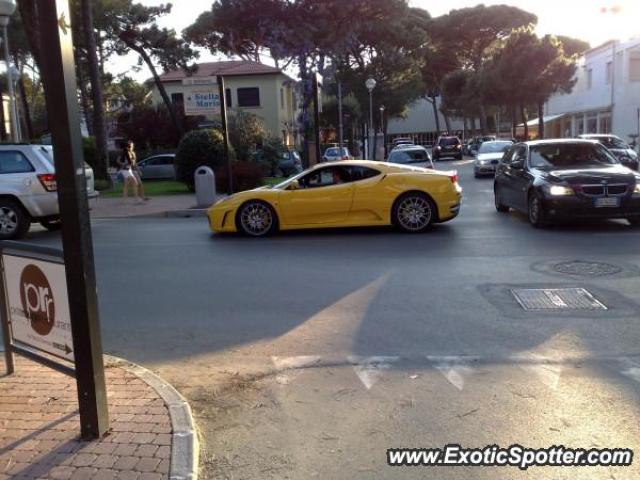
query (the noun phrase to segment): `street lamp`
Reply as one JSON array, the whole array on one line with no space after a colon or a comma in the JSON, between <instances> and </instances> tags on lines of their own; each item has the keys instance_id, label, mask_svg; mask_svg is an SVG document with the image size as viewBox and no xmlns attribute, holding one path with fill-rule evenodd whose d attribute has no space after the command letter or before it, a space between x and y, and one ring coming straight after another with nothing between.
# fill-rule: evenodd
<instances>
[{"instance_id":1,"label":"street lamp","mask_svg":"<svg viewBox=\"0 0 640 480\"><path fill-rule=\"evenodd\" d=\"M371 78L366 80L365 85L369 92L369 133L367 143L368 141L367 150L367 157L371 157L372 139L371 134L373 130L373 109L372 92L376 85L375 79ZM374 154L375 157L375 151Z\"/></svg>"},{"instance_id":2,"label":"street lamp","mask_svg":"<svg viewBox=\"0 0 640 480\"><path fill-rule=\"evenodd\" d=\"M7 81L9 93L9 100L11 120L11 134L13 142L19 142L20 140L18 131L16 106L12 72L10 65L10 59L7 28L9 23L10 16L15 12L16 6L15 2L12 0L0 0L0 27L2 27L3 42L7 76Z\"/></svg>"},{"instance_id":3,"label":"street lamp","mask_svg":"<svg viewBox=\"0 0 640 480\"><path fill-rule=\"evenodd\" d=\"M387 153L386 138L384 127L384 115L385 107L386 106L382 105L379 107L380 115L380 131L382 134L383 146L384 152L384 156L383 160L387 159L386 158Z\"/></svg>"}]
</instances>

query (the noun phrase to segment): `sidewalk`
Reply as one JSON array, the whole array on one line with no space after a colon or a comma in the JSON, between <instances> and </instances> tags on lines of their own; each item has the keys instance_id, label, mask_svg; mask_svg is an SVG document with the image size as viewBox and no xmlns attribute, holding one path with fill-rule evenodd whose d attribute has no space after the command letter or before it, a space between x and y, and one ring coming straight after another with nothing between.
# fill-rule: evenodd
<instances>
[{"instance_id":1,"label":"sidewalk","mask_svg":"<svg viewBox=\"0 0 640 480\"><path fill-rule=\"evenodd\" d=\"M89 202L91 218L118 218L144 216L166 216L168 212L184 212L184 217L189 214L189 210L195 207L196 203L195 195L191 194L189 195L177 195L157 196L151 197L148 201L142 202L132 199L124 200L120 197L100 198ZM193 215L203 214L201 210L194 210Z\"/></svg>"},{"instance_id":2,"label":"sidewalk","mask_svg":"<svg viewBox=\"0 0 640 480\"><path fill-rule=\"evenodd\" d=\"M173 388L145 369L107 357L105 368L111 431L99 441L86 442L79 440L79 420L75 379L16 355L16 369L13 375L0 377L0 479L96 479L158 480L172 478L196 479L197 475L197 444L189 407ZM4 373L4 356L0 365Z\"/></svg>"}]
</instances>

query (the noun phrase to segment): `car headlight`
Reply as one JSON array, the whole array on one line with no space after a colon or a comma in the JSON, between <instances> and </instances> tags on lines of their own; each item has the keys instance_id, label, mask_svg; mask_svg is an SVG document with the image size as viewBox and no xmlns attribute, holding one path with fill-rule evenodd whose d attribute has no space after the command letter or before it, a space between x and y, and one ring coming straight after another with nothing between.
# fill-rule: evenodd
<instances>
[{"instance_id":1,"label":"car headlight","mask_svg":"<svg viewBox=\"0 0 640 480\"><path fill-rule=\"evenodd\" d=\"M635 195L640 195L640 178L636 178L636 184L633 193Z\"/></svg>"},{"instance_id":2,"label":"car headlight","mask_svg":"<svg viewBox=\"0 0 640 480\"><path fill-rule=\"evenodd\" d=\"M559 185L552 185L547 188L548 193L553 196L564 196L573 195L574 191L571 187Z\"/></svg>"}]
</instances>

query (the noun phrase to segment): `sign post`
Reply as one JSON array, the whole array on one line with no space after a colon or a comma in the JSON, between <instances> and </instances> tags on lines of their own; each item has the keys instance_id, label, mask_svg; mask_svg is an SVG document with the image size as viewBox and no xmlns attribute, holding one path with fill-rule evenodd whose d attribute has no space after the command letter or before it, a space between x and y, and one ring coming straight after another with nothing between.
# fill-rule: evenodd
<instances>
[{"instance_id":1,"label":"sign post","mask_svg":"<svg viewBox=\"0 0 640 480\"><path fill-rule=\"evenodd\" d=\"M69 287L68 302L78 395L82 439L100 438L108 430L108 415L98 309L92 239L86 192L86 184L78 108L76 75L72 40L71 17L68 0L40 0L38 4L40 19L40 34L42 45L46 45L46 55L42 56L41 69L47 109L51 118L50 122L61 218L66 283Z\"/></svg>"},{"instance_id":2,"label":"sign post","mask_svg":"<svg viewBox=\"0 0 640 480\"><path fill-rule=\"evenodd\" d=\"M233 192L233 184L231 162L229 152L229 140L227 118L227 107L224 78L222 75L218 75L217 80L219 90L221 123L223 132L224 154L224 158L227 166L228 188L230 196Z\"/></svg>"}]
</instances>

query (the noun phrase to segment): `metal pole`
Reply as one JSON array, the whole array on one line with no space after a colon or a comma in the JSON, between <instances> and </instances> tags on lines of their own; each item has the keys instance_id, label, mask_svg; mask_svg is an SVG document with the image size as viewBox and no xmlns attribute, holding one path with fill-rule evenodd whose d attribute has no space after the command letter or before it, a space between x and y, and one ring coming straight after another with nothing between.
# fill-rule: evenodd
<instances>
[{"instance_id":1,"label":"metal pole","mask_svg":"<svg viewBox=\"0 0 640 480\"><path fill-rule=\"evenodd\" d=\"M62 241L68 292L82 439L93 439L101 437L108 429L108 413L103 360L91 229L86 192L86 182L77 98L77 88L71 27L69 23L71 16L67 0L42 0L38 4L41 21L40 30L42 44L47 46L47 54L42 56L41 69L47 109L56 119L50 122L62 227Z\"/></svg>"},{"instance_id":2,"label":"metal pole","mask_svg":"<svg viewBox=\"0 0 640 480\"><path fill-rule=\"evenodd\" d=\"M386 160L386 151L387 149L386 144L386 140L384 130L384 109L380 109L380 132L382 135L384 157L382 160Z\"/></svg>"},{"instance_id":3,"label":"metal pole","mask_svg":"<svg viewBox=\"0 0 640 480\"><path fill-rule=\"evenodd\" d=\"M313 114L314 112L314 128L315 146L316 162L320 162L321 156L320 133L319 105L320 98L318 80L318 74L314 72L312 80L314 106Z\"/></svg>"},{"instance_id":4,"label":"metal pole","mask_svg":"<svg viewBox=\"0 0 640 480\"><path fill-rule=\"evenodd\" d=\"M611 115L610 130L613 134L613 130L615 103L615 82L616 60L616 40L613 40L612 49L612 60L611 83Z\"/></svg>"},{"instance_id":5,"label":"metal pole","mask_svg":"<svg viewBox=\"0 0 640 480\"><path fill-rule=\"evenodd\" d=\"M233 192L233 183L231 161L229 153L229 139L227 119L227 110L226 93L224 77L221 75L217 75L217 81L219 88L221 119L223 138L223 144L224 160L227 166L228 188L228 193L230 196Z\"/></svg>"},{"instance_id":6,"label":"metal pole","mask_svg":"<svg viewBox=\"0 0 640 480\"><path fill-rule=\"evenodd\" d=\"M369 93L369 136L368 145L369 143L369 156L371 160L375 159L375 152L371 151L373 144L372 137L372 133L374 133L373 120L373 107L372 94L372 90L370 90Z\"/></svg>"},{"instance_id":7,"label":"metal pole","mask_svg":"<svg viewBox=\"0 0 640 480\"><path fill-rule=\"evenodd\" d=\"M4 16L0 18L0 25L2 25L3 35L3 44L7 75L7 81L9 93L9 103L11 119L11 134L13 142L19 142L20 140L18 128L18 122L16 108L15 95L10 60L7 25L8 27L9 17Z\"/></svg>"},{"instance_id":8,"label":"metal pole","mask_svg":"<svg viewBox=\"0 0 640 480\"><path fill-rule=\"evenodd\" d=\"M343 135L343 115L342 106L343 108L342 101L342 88L341 81L338 81L338 104L339 126L339 147L342 147L344 142Z\"/></svg>"},{"instance_id":9,"label":"metal pole","mask_svg":"<svg viewBox=\"0 0 640 480\"><path fill-rule=\"evenodd\" d=\"M10 331L10 315L6 293L4 287L5 281L0 278L0 313L2 317L0 320L2 324L2 331L4 347L6 375L10 375L14 373L14 359ZM4 266L0 258L0 268L1 270L0 275L4 275Z\"/></svg>"}]
</instances>

